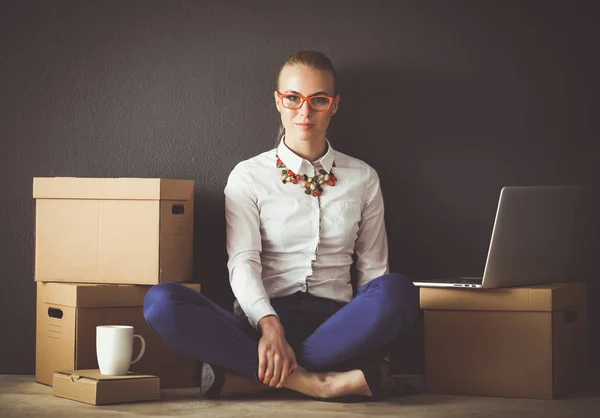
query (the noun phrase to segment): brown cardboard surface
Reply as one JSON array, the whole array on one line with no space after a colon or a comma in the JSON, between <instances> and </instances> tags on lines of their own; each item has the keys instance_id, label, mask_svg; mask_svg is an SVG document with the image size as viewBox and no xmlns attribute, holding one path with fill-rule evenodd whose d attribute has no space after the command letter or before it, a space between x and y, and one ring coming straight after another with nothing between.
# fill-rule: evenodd
<instances>
[{"instance_id":1,"label":"brown cardboard surface","mask_svg":"<svg viewBox=\"0 0 600 418\"><path fill-rule=\"evenodd\" d=\"M557 283L523 287L492 289L465 289L443 288L420 288L420 308L429 310L434 309L487 310L530 311L545 311L562 310L580 306L586 297L586 285L582 283Z\"/></svg>"},{"instance_id":2,"label":"brown cardboard surface","mask_svg":"<svg viewBox=\"0 0 600 418\"><path fill-rule=\"evenodd\" d=\"M588 330L587 313L584 305L577 309L555 312L552 315L553 331L552 349L553 347L553 391L556 396L560 396L564 394L572 393L578 389L581 384L582 376L585 376L589 363L588 342Z\"/></svg>"},{"instance_id":3,"label":"brown cardboard surface","mask_svg":"<svg viewBox=\"0 0 600 418\"><path fill-rule=\"evenodd\" d=\"M106 308L109 307L120 307L143 306L143 300L147 292L152 286L134 285L98 284L74 283L44 283L40 282L37 287L43 291L37 295L43 302L66 306L83 308L98 307ZM199 284L181 284L199 290Z\"/></svg>"},{"instance_id":4,"label":"brown cardboard surface","mask_svg":"<svg viewBox=\"0 0 600 418\"><path fill-rule=\"evenodd\" d=\"M194 181L186 180L139 179L34 178L34 196L36 200L36 230L35 281L131 284L155 284L163 282L184 282L192 280L194 203L193 194Z\"/></svg>"},{"instance_id":5,"label":"brown cardboard surface","mask_svg":"<svg viewBox=\"0 0 600 418\"><path fill-rule=\"evenodd\" d=\"M130 367L133 372L160 376L162 388L191 387L195 385L191 378L196 372L196 361L176 352L165 345L157 334L149 328L143 316L143 298L151 286L128 285L100 285L38 282L37 290L36 341L36 381L46 384L52 384L53 372L59 370L96 369L97 365L95 342L97 325L133 325L135 333L142 335L146 341L146 350L142 359ZM183 284L199 291L201 286L197 284ZM134 354L139 352L139 341L134 342Z\"/></svg>"},{"instance_id":6,"label":"brown cardboard surface","mask_svg":"<svg viewBox=\"0 0 600 418\"><path fill-rule=\"evenodd\" d=\"M193 193L194 181L190 180L147 178L88 178L66 177L39 177L33 179L33 197L48 199L88 199L111 200L117 199L134 200L193 200Z\"/></svg>"},{"instance_id":7,"label":"brown cardboard surface","mask_svg":"<svg viewBox=\"0 0 600 418\"><path fill-rule=\"evenodd\" d=\"M174 282L181 281L179 277L191 278L193 273L192 270L192 256L191 251L193 247L193 218L194 216L192 204L185 208L185 205L170 201L161 201L160 207L161 219L159 235L161 246L161 250L159 256L159 261L161 272L161 281L166 282ZM183 213L174 215L172 211L183 210ZM187 249L187 251L181 251L181 249Z\"/></svg>"},{"instance_id":8,"label":"brown cardboard surface","mask_svg":"<svg viewBox=\"0 0 600 418\"><path fill-rule=\"evenodd\" d=\"M584 379L587 360L587 327L585 286L578 284L559 284L539 288L497 289L483 293L471 290L439 289L435 292L425 292L424 331L425 353L425 379L427 391L434 393L550 399L566 395L579 387Z\"/></svg>"},{"instance_id":9,"label":"brown cardboard surface","mask_svg":"<svg viewBox=\"0 0 600 418\"><path fill-rule=\"evenodd\" d=\"M150 375L131 374L124 376L102 376L98 370L77 370L75 371L58 371L53 374L53 395L90 404L97 405L129 402L157 400L161 397L159 389L160 383L158 377Z\"/></svg>"},{"instance_id":10,"label":"brown cardboard surface","mask_svg":"<svg viewBox=\"0 0 600 418\"><path fill-rule=\"evenodd\" d=\"M529 398L551 398L552 386L552 349L551 318L548 314L537 312L524 315L517 312L504 312L484 311L475 313L468 311L425 311L425 334L426 382L427 390L434 393L446 393L489 396L515 396Z\"/></svg>"}]
</instances>

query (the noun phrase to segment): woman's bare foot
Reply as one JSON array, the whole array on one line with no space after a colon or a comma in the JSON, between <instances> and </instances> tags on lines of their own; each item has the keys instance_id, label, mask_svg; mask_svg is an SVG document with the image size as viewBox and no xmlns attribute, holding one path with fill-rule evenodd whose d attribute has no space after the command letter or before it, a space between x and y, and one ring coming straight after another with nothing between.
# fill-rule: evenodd
<instances>
[{"instance_id":1,"label":"woman's bare foot","mask_svg":"<svg viewBox=\"0 0 600 418\"><path fill-rule=\"evenodd\" d=\"M372 396L371 392L367 384L363 373L359 370L353 370L345 372L335 372L313 373L306 370L299 366L288 378L284 386L285 388L296 391L312 397L321 398L331 398L348 395L359 395ZM220 392L220 397L230 397L257 394L273 389L266 385L230 372L225 372L225 381Z\"/></svg>"},{"instance_id":2,"label":"woman's bare foot","mask_svg":"<svg viewBox=\"0 0 600 418\"><path fill-rule=\"evenodd\" d=\"M331 398L348 395L360 395L371 396L371 392L367 384L363 373L359 370L353 370L345 372L336 372L314 373L309 372L299 366L296 371L288 377L284 387L307 395L312 397L323 398Z\"/></svg>"},{"instance_id":3,"label":"woman's bare foot","mask_svg":"<svg viewBox=\"0 0 600 418\"><path fill-rule=\"evenodd\" d=\"M361 370L352 370L345 372L332 372L324 373L325 377L325 390L326 390L324 398L329 398L350 395L358 395L371 396L372 394Z\"/></svg>"}]
</instances>

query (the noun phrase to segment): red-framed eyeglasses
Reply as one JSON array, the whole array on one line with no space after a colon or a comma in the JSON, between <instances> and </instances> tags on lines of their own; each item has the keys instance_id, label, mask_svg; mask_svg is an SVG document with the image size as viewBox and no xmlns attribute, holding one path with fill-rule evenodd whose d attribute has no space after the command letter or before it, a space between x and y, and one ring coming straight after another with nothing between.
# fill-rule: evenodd
<instances>
[{"instance_id":1,"label":"red-framed eyeglasses","mask_svg":"<svg viewBox=\"0 0 600 418\"><path fill-rule=\"evenodd\" d=\"M327 111L331 106L335 98L327 95L319 95L307 97L301 95L297 93L283 93L277 92L277 94L285 108L296 110L301 108L306 101L312 110L318 112Z\"/></svg>"}]
</instances>

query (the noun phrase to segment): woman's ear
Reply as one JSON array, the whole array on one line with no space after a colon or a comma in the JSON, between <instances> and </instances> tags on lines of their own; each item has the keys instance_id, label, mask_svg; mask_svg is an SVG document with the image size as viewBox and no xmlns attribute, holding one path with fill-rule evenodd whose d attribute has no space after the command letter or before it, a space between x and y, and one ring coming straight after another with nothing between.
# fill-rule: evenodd
<instances>
[{"instance_id":1,"label":"woman's ear","mask_svg":"<svg viewBox=\"0 0 600 418\"><path fill-rule=\"evenodd\" d=\"M281 102L277 91L274 91L274 98L276 106L279 112L281 113Z\"/></svg>"},{"instance_id":2,"label":"woman's ear","mask_svg":"<svg viewBox=\"0 0 600 418\"><path fill-rule=\"evenodd\" d=\"M337 95L334 100L332 104L331 115L333 116L338 111L340 99L341 99L340 95Z\"/></svg>"}]
</instances>

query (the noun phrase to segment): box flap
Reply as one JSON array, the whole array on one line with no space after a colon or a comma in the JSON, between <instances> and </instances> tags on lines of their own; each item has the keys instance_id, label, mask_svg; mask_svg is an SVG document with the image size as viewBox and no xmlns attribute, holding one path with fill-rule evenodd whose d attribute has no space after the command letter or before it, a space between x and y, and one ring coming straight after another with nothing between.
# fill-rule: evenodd
<instances>
[{"instance_id":1,"label":"box flap","mask_svg":"<svg viewBox=\"0 0 600 418\"><path fill-rule=\"evenodd\" d=\"M455 310L513 311L554 311L571 309L586 304L586 285L582 283L556 283L522 287L491 289L428 288L424 287L420 288L420 309Z\"/></svg>"},{"instance_id":2,"label":"box flap","mask_svg":"<svg viewBox=\"0 0 600 418\"><path fill-rule=\"evenodd\" d=\"M42 282L38 282L38 290L42 302L47 304L56 305L78 307L124 307L143 306L143 301L146 294L152 286L148 285L129 285L107 284L62 283ZM180 283L183 285L191 288L200 291L200 285L192 283Z\"/></svg>"},{"instance_id":3,"label":"box flap","mask_svg":"<svg viewBox=\"0 0 600 418\"><path fill-rule=\"evenodd\" d=\"M46 198L61 199L90 199L145 200L193 200L194 194L194 180L188 180L147 178L88 178L66 177L35 177L33 181L33 197L37 199Z\"/></svg>"},{"instance_id":4,"label":"box flap","mask_svg":"<svg viewBox=\"0 0 600 418\"><path fill-rule=\"evenodd\" d=\"M138 374L130 372L128 375L120 376L112 376L102 375L99 369L89 369L85 370L77 370L57 371L55 372L69 377L73 381L85 378L101 381L126 380L144 379L153 378L157 378L157 376L150 375Z\"/></svg>"}]
</instances>

